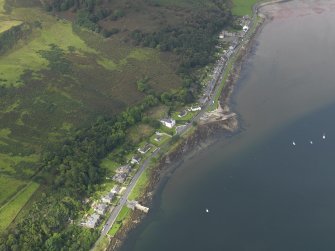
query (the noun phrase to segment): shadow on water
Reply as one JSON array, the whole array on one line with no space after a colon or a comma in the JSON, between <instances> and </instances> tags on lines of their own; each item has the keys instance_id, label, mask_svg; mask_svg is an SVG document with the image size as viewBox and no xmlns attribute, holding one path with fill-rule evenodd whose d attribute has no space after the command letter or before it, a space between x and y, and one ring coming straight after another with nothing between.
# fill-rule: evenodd
<instances>
[{"instance_id":1,"label":"shadow on water","mask_svg":"<svg viewBox=\"0 0 335 251\"><path fill-rule=\"evenodd\" d=\"M149 214L135 230L131 232L122 250L127 251L215 250L240 251L284 251L335 250L335 181L335 115L335 73L334 69L335 61L335 5L330 1L298 0L268 9L275 17L263 30L257 40L254 52L243 68L240 79L232 99L233 110L238 112L242 122L242 130L231 138L222 136L217 142L181 164L170 177L164 180L154 198L152 208ZM321 138L325 132L326 139Z\"/></svg>"}]
</instances>

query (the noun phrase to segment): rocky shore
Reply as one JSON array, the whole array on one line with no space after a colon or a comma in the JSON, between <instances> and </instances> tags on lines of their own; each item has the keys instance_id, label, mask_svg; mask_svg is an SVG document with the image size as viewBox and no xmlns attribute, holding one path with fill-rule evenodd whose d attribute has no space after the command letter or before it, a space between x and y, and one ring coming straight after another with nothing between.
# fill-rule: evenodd
<instances>
[{"instance_id":1,"label":"rocky shore","mask_svg":"<svg viewBox=\"0 0 335 251\"><path fill-rule=\"evenodd\" d=\"M224 121L220 121L203 124L197 126L196 130L185 138L181 138L174 150L162 157L157 165L151 173L150 181L143 195L138 201L142 204L150 206L152 203L153 196L163 177L171 173L186 156L191 157L212 143L213 143L213 136L219 132L230 133L238 131L239 125L238 116L236 116ZM238 56L226 82L220 97L220 104L224 112L230 112L229 101L234 88L234 86L238 79L243 65L248 57L249 54L254 46L255 40L262 28L271 18L265 15L261 15L262 19L258 24L255 30L246 46L242 47L238 54ZM133 210L128 220L111 240L108 250L118 250L126 239L129 232L135 228L146 215L138 210ZM283 2L288 0L278 1L272 1L268 3L263 3L259 4L254 7L254 12L257 13L258 9L268 4Z\"/></svg>"}]
</instances>

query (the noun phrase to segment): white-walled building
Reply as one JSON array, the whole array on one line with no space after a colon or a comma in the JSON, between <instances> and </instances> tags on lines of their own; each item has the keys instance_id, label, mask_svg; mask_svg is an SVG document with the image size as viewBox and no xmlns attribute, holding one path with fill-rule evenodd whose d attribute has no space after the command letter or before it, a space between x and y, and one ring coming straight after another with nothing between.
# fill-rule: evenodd
<instances>
[{"instance_id":1,"label":"white-walled building","mask_svg":"<svg viewBox=\"0 0 335 251\"><path fill-rule=\"evenodd\" d=\"M169 128L173 128L175 126L176 122L174 119L170 118L166 119L163 119L159 121L165 126Z\"/></svg>"}]
</instances>

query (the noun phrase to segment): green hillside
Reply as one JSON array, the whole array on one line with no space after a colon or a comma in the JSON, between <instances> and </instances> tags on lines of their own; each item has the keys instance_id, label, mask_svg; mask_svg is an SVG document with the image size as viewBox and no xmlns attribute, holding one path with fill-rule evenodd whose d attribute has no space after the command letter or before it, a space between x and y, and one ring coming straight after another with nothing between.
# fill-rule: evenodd
<instances>
[{"instance_id":1,"label":"green hillside","mask_svg":"<svg viewBox=\"0 0 335 251\"><path fill-rule=\"evenodd\" d=\"M102 180L104 173L99 166L99 162L112 149L124 143L128 129L141 121L146 108L162 103L175 107L194 101L200 88L198 79L202 68L215 60L217 33L230 24L232 16L224 1L214 0L178 0L112 0L83 0L79 1L69 0L22 0L10 1L0 0L0 171L1 191L4 186L7 190L0 193L0 232L4 233L0 243L0 250L44 250L51 247L57 250L58 241L74 249L86 248L96 239L96 231L88 231L68 224L68 219L77 217L78 210L84 208L80 201L94 191L95 187ZM47 216L43 225L39 216L42 211ZM32 196L37 204L27 203ZM19 230L11 232L18 224ZM146 87L142 91L139 82ZM75 242L71 238L84 240ZM54 225L55 220L60 224Z\"/></svg>"}]
</instances>

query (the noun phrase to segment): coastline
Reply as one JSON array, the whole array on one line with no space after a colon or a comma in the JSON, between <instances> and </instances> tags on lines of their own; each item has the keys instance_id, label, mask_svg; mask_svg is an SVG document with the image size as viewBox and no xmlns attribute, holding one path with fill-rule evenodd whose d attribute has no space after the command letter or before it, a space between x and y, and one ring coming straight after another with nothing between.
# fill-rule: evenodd
<instances>
[{"instance_id":1,"label":"coastline","mask_svg":"<svg viewBox=\"0 0 335 251\"><path fill-rule=\"evenodd\" d=\"M228 133L236 132L239 128L239 119L234 117L225 121L213 122L203 125L199 125L193 130L182 137L174 144L170 146L169 152L163 155L155 166L150 172L149 181L142 194L138 199L141 204L152 205L153 197L157 191L165 177L169 175L186 159L190 158L210 145L215 141L210 137L221 131ZM257 3L253 7L253 17L257 21L247 43L236 53L236 58L225 82L219 85L223 85L218 102L226 112L230 110L229 104L231 96L234 90L235 84L239 78L242 67L248 58L254 46L255 40L259 35L265 25L271 21L271 17L263 13L259 13L261 8L268 5L283 3L292 0L275 0ZM137 210L135 210L130 213L127 220L114 237L110 239L107 250L119 250L127 238L129 232L134 229L145 218L145 214Z\"/></svg>"}]
</instances>

